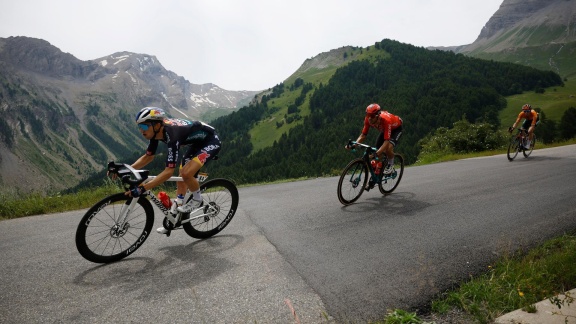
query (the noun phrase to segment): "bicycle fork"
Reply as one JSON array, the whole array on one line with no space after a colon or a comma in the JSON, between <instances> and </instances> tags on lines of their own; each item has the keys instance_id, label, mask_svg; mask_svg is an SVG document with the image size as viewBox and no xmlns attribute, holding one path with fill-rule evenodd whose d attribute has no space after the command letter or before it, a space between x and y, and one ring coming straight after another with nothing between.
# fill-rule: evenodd
<instances>
[{"instance_id":1,"label":"bicycle fork","mask_svg":"<svg viewBox=\"0 0 576 324\"><path fill-rule=\"evenodd\" d=\"M115 226L111 227L110 234L112 237L121 237L126 233L130 226L128 222L128 217L136 205L139 198L133 198L128 201L123 205L121 209L118 217L115 223Z\"/></svg>"}]
</instances>

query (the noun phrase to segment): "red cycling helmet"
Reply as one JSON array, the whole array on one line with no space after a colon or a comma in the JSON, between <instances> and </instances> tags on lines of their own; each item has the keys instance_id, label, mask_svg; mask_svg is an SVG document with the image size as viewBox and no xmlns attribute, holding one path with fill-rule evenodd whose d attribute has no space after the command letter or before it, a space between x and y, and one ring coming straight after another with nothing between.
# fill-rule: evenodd
<instances>
[{"instance_id":1,"label":"red cycling helmet","mask_svg":"<svg viewBox=\"0 0 576 324\"><path fill-rule=\"evenodd\" d=\"M370 116L371 116L375 115L381 111L381 109L379 105L375 103L371 104L366 108L366 114Z\"/></svg>"},{"instance_id":2,"label":"red cycling helmet","mask_svg":"<svg viewBox=\"0 0 576 324\"><path fill-rule=\"evenodd\" d=\"M530 104L526 104L522 106L522 110L523 112L530 111L532 108Z\"/></svg>"}]
</instances>

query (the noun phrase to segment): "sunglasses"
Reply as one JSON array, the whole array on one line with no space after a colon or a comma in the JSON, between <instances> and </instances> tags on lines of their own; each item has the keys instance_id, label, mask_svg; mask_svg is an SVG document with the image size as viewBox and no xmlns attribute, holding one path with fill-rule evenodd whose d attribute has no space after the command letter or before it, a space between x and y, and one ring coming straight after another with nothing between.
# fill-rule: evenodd
<instances>
[{"instance_id":1,"label":"sunglasses","mask_svg":"<svg viewBox=\"0 0 576 324\"><path fill-rule=\"evenodd\" d=\"M151 126L150 124L138 124L139 129L143 131L147 131Z\"/></svg>"}]
</instances>

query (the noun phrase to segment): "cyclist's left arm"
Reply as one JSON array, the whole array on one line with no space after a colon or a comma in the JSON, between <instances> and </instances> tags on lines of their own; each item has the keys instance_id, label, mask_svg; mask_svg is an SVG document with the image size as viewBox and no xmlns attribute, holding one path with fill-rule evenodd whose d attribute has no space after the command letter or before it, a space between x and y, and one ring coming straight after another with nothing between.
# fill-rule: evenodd
<instances>
[{"instance_id":1,"label":"cyclist's left arm","mask_svg":"<svg viewBox=\"0 0 576 324\"><path fill-rule=\"evenodd\" d=\"M144 184L143 186L145 190L149 190L163 183L171 177L174 173L175 168L166 167L162 172L157 175L154 179Z\"/></svg>"}]
</instances>

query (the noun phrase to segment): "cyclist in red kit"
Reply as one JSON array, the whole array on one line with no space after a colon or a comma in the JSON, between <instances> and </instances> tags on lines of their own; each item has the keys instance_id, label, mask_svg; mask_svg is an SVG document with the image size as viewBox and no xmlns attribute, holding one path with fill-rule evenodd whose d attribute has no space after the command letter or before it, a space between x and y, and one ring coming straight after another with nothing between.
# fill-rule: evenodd
<instances>
[{"instance_id":1,"label":"cyclist in red kit","mask_svg":"<svg viewBox=\"0 0 576 324\"><path fill-rule=\"evenodd\" d=\"M519 123L521 119L525 119L521 127L523 129L527 131L529 135L529 139L526 144L525 149L530 149L531 142L533 141L535 127L539 124L539 114L534 110L532 108L530 104L526 104L522 106L522 110L519 114L514 124L507 130L511 133L516 127Z\"/></svg>"},{"instance_id":2,"label":"cyclist in red kit","mask_svg":"<svg viewBox=\"0 0 576 324\"><path fill-rule=\"evenodd\" d=\"M380 106L374 102L366 108L366 115L364 121L364 126L361 133L356 142L361 143L364 141L371 126L381 132L377 139L376 146L377 150L375 154L380 161L388 161L383 171L385 175L393 172L394 156L394 148L397 144L402 134L402 120L401 118L386 111L382 111ZM383 153L387 160L383 160ZM345 148L350 149L350 147Z\"/></svg>"}]
</instances>

